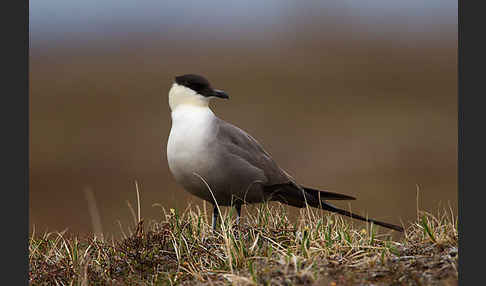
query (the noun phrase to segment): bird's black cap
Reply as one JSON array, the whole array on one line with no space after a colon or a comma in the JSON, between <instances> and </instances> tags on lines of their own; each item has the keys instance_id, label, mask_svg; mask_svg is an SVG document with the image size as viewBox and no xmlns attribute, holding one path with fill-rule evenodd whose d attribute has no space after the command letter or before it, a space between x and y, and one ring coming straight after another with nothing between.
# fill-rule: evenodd
<instances>
[{"instance_id":1,"label":"bird's black cap","mask_svg":"<svg viewBox=\"0 0 486 286\"><path fill-rule=\"evenodd\" d=\"M208 97L214 96L215 97L226 98L230 98L224 91L215 89L212 88L208 80L204 77L199 75L193 74L184 74L186 75L176 76L175 78L175 82L180 85L182 85L193 90L197 93L203 96Z\"/></svg>"}]
</instances>

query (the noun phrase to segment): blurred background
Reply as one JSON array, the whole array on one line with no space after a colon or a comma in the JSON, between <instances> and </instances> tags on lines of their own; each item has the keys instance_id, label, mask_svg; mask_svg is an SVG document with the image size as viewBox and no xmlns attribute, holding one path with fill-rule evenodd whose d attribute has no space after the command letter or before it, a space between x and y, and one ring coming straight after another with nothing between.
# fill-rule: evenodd
<instances>
[{"instance_id":1,"label":"blurred background","mask_svg":"<svg viewBox=\"0 0 486 286\"><path fill-rule=\"evenodd\" d=\"M141 194L141 215L146 219L162 219L163 212L152 204L182 210L190 203L203 204L176 184L167 166L166 143L171 125L167 94L175 75L194 73L205 75L215 87L227 91L230 101L214 101L211 106L217 115L247 131L259 140L280 165L304 185L357 196L358 200L338 205L375 218L399 224L416 218L418 187L420 208L433 213L449 204L457 211L457 0L408 1L377 0L288 1L180 1L86 0L82 1L43 0L30 2L30 223L38 232L68 229L77 233L88 233L93 231L85 189L91 189L99 211L103 232L120 236L119 220L124 227L132 223L127 200L136 208L135 179Z\"/></svg>"}]
</instances>

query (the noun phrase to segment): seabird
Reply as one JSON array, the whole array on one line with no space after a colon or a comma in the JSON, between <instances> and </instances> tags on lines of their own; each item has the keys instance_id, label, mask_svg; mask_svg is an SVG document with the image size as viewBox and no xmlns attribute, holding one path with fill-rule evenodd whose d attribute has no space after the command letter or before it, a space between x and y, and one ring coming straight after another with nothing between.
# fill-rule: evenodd
<instances>
[{"instance_id":1,"label":"seabird","mask_svg":"<svg viewBox=\"0 0 486 286\"><path fill-rule=\"evenodd\" d=\"M352 196L315 189L300 185L286 172L278 166L272 158L254 138L241 129L217 117L209 107L209 103L212 98L229 99L228 94L221 90L214 89L205 77L193 74L186 74L176 77L168 95L171 112L172 124L167 146L167 155L169 168L178 183L188 192L200 198L213 204L213 229L215 229L218 217L218 206L234 206L237 211L237 220L239 220L242 204L249 204L267 201L276 201L296 207L301 208L307 205L378 225L398 231L403 232L403 227L364 217L336 207L327 202L327 200L356 200Z\"/></svg>"}]
</instances>

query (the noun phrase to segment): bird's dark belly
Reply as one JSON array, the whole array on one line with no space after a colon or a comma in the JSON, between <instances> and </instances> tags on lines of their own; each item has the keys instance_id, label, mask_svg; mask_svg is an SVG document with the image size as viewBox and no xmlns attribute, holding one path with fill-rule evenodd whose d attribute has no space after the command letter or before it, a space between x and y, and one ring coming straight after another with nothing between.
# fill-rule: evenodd
<instances>
[{"instance_id":1,"label":"bird's dark belly","mask_svg":"<svg viewBox=\"0 0 486 286\"><path fill-rule=\"evenodd\" d=\"M215 202L219 205L224 206L229 206L238 201L241 203L258 203L264 201L263 191L259 180L251 182L244 176L237 173L203 164L203 168L196 166L192 168L184 168L185 172L180 172L176 175L176 179L183 187L188 192L198 197L211 203Z\"/></svg>"},{"instance_id":2,"label":"bird's dark belly","mask_svg":"<svg viewBox=\"0 0 486 286\"><path fill-rule=\"evenodd\" d=\"M263 191L261 184L266 182L263 172L238 156L233 156L220 146L208 142L201 148L184 152L177 152L175 156L170 156L169 161L169 166L177 181L188 192L202 199L212 203L216 202L220 205L225 206L231 205L236 200L248 203L256 203L264 201Z\"/></svg>"}]
</instances>

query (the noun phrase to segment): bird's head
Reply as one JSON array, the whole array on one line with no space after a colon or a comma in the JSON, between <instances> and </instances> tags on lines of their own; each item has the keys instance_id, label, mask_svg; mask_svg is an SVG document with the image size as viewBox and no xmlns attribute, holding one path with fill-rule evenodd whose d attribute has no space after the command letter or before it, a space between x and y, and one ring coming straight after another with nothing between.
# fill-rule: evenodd
<instances>
[{"instance_id":1,"label":"bird's head","mask_svg":"<svg viewBox=\"0 0 486 286\"><path fill-rule=\"evenodd\" d=\"M212 88L208 80L202 76L193 74L184 74L186 75L176 76L173 84L169 92L169 104L172 111L179 106L184 105L189 105L207 107L211 98L219 98L228 99L229 97L224 91Z\"/></svg>"}]
</instances>

